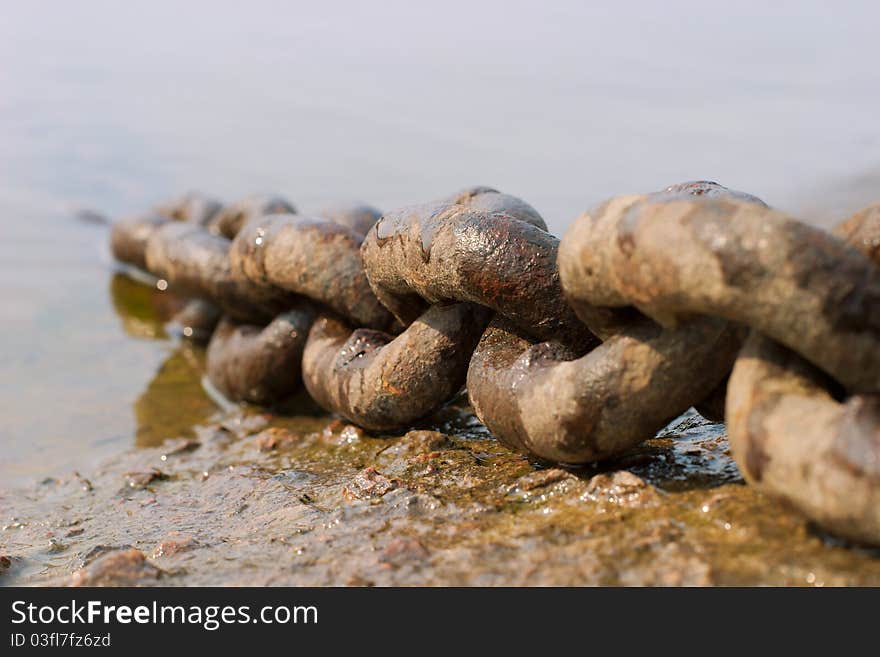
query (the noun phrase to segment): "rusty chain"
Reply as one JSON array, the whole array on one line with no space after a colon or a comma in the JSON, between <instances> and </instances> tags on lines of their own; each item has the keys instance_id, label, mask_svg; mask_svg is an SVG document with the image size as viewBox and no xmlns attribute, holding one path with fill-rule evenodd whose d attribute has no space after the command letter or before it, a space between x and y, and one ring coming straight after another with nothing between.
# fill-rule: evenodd
<instances>
[{"instance_id":1,"label":"rusty chain","mask_svg":"<svg viewBox=\"0 0 880 657\"><path fill-rule=\"evenodd\" d=\"M282 197L254 196L229 206L194 193L112 226L111 247L116 259L157 276L159 285L191 299L173 320L187 337L207 341L207 378L229 399L268 405L290 396L302 383L318 405L367 429L381 431L404 428L438 409L465 386L476 415L499 441L541 459L573 465L612 457L649 438L692 405L709 419L726 420L732 452L744 476L753 485L794 506L819 525L851 540L880 544L880 204L863 210L829 233L807 225L749 195L706 182L680 184L656 193L614 198L578 218L561 241L550 234L538 212L522 200L482 186L437 201L384 214L367 205L337 207L305 217Z\"/></svg>"}]
</instances>

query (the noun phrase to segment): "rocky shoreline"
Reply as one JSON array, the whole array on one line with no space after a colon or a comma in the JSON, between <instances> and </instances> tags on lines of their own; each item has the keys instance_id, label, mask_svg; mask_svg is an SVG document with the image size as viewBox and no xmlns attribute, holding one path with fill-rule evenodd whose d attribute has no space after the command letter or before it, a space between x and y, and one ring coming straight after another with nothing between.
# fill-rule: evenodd
<instances>
[{"instance_id":1,"label":"rocky shoreline","mask_svg":"<svg viewBox=\"0 0 880 657\"><path fill-rule=\"evenodd\" d=\"M234 409L218 421L197 428L195 437L170 440L158 447L130 449L87 472L47 479L29 488L0 492L4 515L0 529L0 585L358 585L880 585L878 551L848 546L818 533L799 516L743 484L729 454L723 426L709 423L691 410L652 440L601 468L561 469L537 465L493 441L460 398L418 429L397 437L372 437L352 425L321 415L270 416Z\"/></svg>"}]
</instances>

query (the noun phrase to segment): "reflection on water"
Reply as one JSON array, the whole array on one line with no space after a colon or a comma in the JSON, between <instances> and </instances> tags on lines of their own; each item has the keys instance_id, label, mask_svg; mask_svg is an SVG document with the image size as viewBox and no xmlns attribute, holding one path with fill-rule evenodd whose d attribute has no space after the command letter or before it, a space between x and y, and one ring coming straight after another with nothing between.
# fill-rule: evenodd
<instances>
[{"instance_id":1,"label":"reflection on water","mask_svg":"<svg viewBox=\"0 0 880 657\"><path fill-rule=\"evenodd\" d=\"M193 435L193 427L206 421L217 414L218 408L201 386L201 380L205 367L205 349L187 340L178 341L134 403L135 430L134 441L139 448L157 445L168 438L180 436L188 437ZM134 280L125 274L115 273L110 280L110 295L116 312L126 333L134 338L162 340L169 338L164 325L185 305L184 301L167 291L160 291L155 286Z\"/></svg>"},{"instance_id":2,"label":"reflection on water","mask_svg":"<svg viewBox=\"0 0 880 657\"><path fill-rule=\"evenodd\" d=\"M173 348L133 404L135 423L134 442L137 447L155 446L172 437L192 437L196 426L223 415L223 409L234 409L232 415L259 413L261 409L235 405L220 399L213 399L204 387L203 380L205 369L205 347L186 339L178 339L171 342ZM168 341L167 322L186 305L185 301L148 283L133 279L128 275L116 272L111 276L110 290L113 306L127 334L135 338ZM298 418L327 416L317 404L301 389L294 395L270 410L275 413L282 414L294 421Z\"/></svg>"},{"instance_id":3,"label":"reflection on water","mask_svg":"<svg viewBox=\"0 0 880 657\"><path fill-rule=\"evenodd\" d=\"M187 342L182 343L161 366L134 404L134 412L136 421L135 444L140 447L157 445L170 437L193 436L193 426L203 423L218 412L218 408L201 387L201 380L204 369L204 349Z\"/></svg>"},{"instance_id":4,"label":"reflection on water","mask_svg":"<svg viewBox=\"0 0 880 657\"><path fill-rule=\"evenodd\" d=\"M135 423L135 445L140 446L154 446L171 437L192 436L194 427L217 414L218 408L200 385L204 369L205 349L184 339L177 343L133 404ZM135 280L124 274L116 273L111 278L110 290L113 306L127 334L140 339L168 339L164 324L186 304L168 292Z\"/></svg>"},{"instance_id":5,"label":"reflection on water","mask_svg":"<svg viewBox=\"0 0 880 657\"><path fill-rule=\"evenodd\" d=\"M126 275L118 272L113 274L110 280L110 291L113 307L122 323L123 330L132 337L147 339L164 339L168 337L165 327L166 322L184 305L169 292L160 291L156 288L134 280Z\"/></svg>"}]
</instances>

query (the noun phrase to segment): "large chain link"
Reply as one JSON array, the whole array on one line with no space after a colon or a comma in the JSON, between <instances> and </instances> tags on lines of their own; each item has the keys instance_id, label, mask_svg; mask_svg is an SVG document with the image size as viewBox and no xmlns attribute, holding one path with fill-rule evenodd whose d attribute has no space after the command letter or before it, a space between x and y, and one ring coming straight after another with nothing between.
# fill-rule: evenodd
<instances>
[{"instance_id":1,"label":"large chain link","mask_svg":"<svg viewBox=\"0 0 880 657\"><path fill-rule=\"evenodd\" d=\"M749 483L792 504L820 525L849 539L880 544L880 204L843 222L832 234L804 224L749 195L706 182L679 184L657 193L614 198L577 218L561 242L548 233L542 217L523 200L480 186L440 200L383 214L365 205L332 208L313 217L298 215L293 205L278 196L251 197L229 206L192 194L139 217L114 223L110 244L117 259L159 277L159 286L192 298L175 319L187 337L210 339L207 352L207 378L230 399L269 405L291 395L302 382L317 404L369 430L402 429L437 410L465 385L475 413L499 441L541 459L573 464L611 458L648 438L691 405L712 419L726 419L733 455Z\"/></svg>"}]
</instances>

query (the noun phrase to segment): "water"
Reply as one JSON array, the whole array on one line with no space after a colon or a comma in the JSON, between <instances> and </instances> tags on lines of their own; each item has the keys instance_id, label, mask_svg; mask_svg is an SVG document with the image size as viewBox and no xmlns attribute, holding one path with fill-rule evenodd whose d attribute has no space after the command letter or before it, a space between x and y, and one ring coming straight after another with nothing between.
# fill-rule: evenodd
<instances>
[{"instance_id":1,"label":"water","mask_svg":"<svg viewBox=\"0 0 880 657\"><path fill-rule=\"evenodd\" d=\"M13 3L0 22L0 215L5 237L0 244L0 445L0 486L79 468L130 445L183 432L215 409L197 385L199 354L166 339L156 318L156 297L113 278L105 227L74 218L84 208L114 216L137 211L193 187L229 200L254 191L282 192L303 209L361 199L386 209L447 195L461 187L483 183L523 197L538 209L558 235L581 210L613 194L653 190L694 178L716 179L824 226L880 196L880 127L874 115L880 95L875 28L880 12L872 3L728 3L712 8L706 2L626 3L587 8L581 3L380 3L328 2L294 8L282 3L153 3Z\"/></svg>"}]
</instances>

